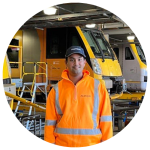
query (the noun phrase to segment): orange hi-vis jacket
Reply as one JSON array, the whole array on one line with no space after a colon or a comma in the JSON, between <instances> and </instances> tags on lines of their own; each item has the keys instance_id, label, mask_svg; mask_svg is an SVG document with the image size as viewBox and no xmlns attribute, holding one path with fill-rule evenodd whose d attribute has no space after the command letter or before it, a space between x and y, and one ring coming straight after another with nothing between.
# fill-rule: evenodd
<instances>
[{"instance_id":1,"label":"orange hi-vis jacket","mask_svg":"<svg viewBox=\"0 0 150 150\"><path fill-rule=\"evenodd\" d=\"M68 70L64 70L62 74L62 79L50 92L48 96L46 107L46 111L44 136L44 140L51 143L55 143L57 145L69 147L80 147L93 145L99 143L108 139L112 137L112 120L110 100L106 89L104 85L97 80L89 76L89 72L85 70L83 72L83 78L75 85L68 77Z\"/></svg>"}]
</instances>

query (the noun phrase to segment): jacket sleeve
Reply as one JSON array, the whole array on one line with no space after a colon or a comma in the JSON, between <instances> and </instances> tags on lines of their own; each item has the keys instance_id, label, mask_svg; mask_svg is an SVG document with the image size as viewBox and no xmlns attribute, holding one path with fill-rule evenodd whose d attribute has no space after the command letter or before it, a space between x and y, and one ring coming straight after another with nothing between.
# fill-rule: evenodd
<instances>
[{"instance_id":1,"label":"jacket sleeve","mask_svg":"<svg viewBox=\"0 0 150 150\"><path fill-rule=\"evenodd\" d=\"M50 143L55 143L55 139L54 132L57 120L57 116L55 106L55 91L56 90L52 89L49 94L47 99L46 106L46 112L45 121L44 136L44 140Z\"/></svg>"},{"instance_id":2,"label":"jacket sleeve","mask_svg":"<svg viewBox=\"0 0 150 150\"><path fill-rule=\"evenodd\" d=\"M100 92L98 93L100 93L99 98L100 96L100 119L99 117L100 121L100 129L102 133L102 141L104 141L112 137L113 135L112 119L111 106L109 96L107 91L104 85L102 84L101 83L99 88Z\"/></svg>"}]
</instances>

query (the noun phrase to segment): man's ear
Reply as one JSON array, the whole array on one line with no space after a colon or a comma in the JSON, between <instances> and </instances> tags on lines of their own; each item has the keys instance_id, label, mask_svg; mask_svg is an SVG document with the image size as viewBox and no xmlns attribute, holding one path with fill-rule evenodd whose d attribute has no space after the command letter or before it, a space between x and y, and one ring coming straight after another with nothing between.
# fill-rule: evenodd
<instances>
[{"instance_id":1,"label":"man's ear","mask_svg":"<svg viewBox=\"0 0 150 150\"><path fill-rule=\"evenodd\" d=\"M65 60L65 64L67 65L67 60Z\"/></svg>"},{"instance_id":2,"label":"man's ear","mask_svg":"<svg viewBox=\"0 0 150 150\"><path fill-rule=\"evenodd\" d=\"M68 68L67 64L67 60L65 60L66 68L67 69Z\"/></svg>"}]
</instances>

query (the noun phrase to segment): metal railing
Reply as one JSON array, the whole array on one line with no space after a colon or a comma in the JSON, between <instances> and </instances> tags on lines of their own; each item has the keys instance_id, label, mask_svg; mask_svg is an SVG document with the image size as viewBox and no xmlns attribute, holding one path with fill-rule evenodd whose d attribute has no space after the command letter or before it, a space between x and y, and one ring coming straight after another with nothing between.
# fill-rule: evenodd
<instances>
[{"instance_id":1,"label":"metal railing","mask_svg":"<svg viewBox=\"0 0 150 150\"><path fill-rule=\"evenodd\" d=\"M30 121L28 128L29 131L35 135L41 138L43 138L43 136L42 132L44 128L44 126L45 122L43 125L42 120L44 119L45 121L45 118L41 117L41 115L39 114L35 115L33 115L22 118L21 123L22 121L22 125L26 126L27 122Z\"/></svg>"},{"instance_id":2,"label":"metal railing","mask_svg":"<svg viewBox=\"0 0 150 150\"><path fill-rule=\"evenodd\" d=\"M44 112L46 112L46 108L37 104L33 103L32 102L25 99L17 96L8 92L5 92L5 95L10 97L25 104L31 106L35 108L37 108Z\"/></svg>"},{"instance_id":3,"label":"metal railing","mask_svg":"<svg viewBox=\"0 0 150 150\"><path fill-rule=\"evenodd\" d=\"M112 100L111 102L112 106L112 110L113 124L113 128L114 132L120 132L127 124L129 122L133 119L140 107L140 103L142 103L142 99L140 100L121 100L115 99L117 100ZM117 126L114 124L116 124L117 121ZM116 128L117 127L117 130Z\"/></svg>"}]
</instances>

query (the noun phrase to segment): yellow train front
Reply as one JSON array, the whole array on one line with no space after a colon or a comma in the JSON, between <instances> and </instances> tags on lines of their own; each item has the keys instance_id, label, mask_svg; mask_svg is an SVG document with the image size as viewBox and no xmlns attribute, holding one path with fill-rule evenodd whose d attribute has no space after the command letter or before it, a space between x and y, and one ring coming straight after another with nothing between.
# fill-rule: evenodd
<instances>
[{"instance_id":1,"label":"yellow train front","mask_svg":"<svg viewBox=\"0 0 150 150\"><path fill-rule=\"evenodd\" d=\"M86 29L82 29L79 27L66 27L62 28L53 28L45 29L44 31L38 30L39 35L43 35L38 37L40 37L40 45L44 45L43 46L41 50L41 54L42 56L40 61L44 61L47 62L48 66L48 79L50 84L54 84L60 80L61 78L61 73L65 68L65 53L67 48L73 45L81 46L85 51L86 56L87 64L85 67L85 69L89 70L91 76L99 80L105 84L111 98L112 99L116 98L122 95L124 85L125 81L122 75L121 69L117 59L111 47L105 38L102 32L98 30ZM43 40L43 36L44 36L46 40Z\"/></svg>"},{"instance_id":2,"label":"yellow train front","mask_svg":"<svg viewBox=\"0 0 150 150\"><path fill-rule=\"evenodd\" d=\"M16 34L14 38L19 38L19 44L23 47L23 51L18 53L19 61L21 58L23 62L46 62L48 67L48 85L47 90L49 91L51 86L56 83L61 79L61 75L62 71L66 68L65 63L65 53L67 48L73 45L81 46L85 51L87 58L87 63L85 69L89 70L91 76L99 80L105 84L108 91L112 100L122 95L124 86L125 84L125 80L122 75L121 69L115 54L108 42L105 38L103 34L100 30L84 29L80 29L82 28L78 27L73 27L51 28L45 28L44 30L34 29L24 29L23 31L19 30ZM19 72L16 70L20 70L20 66L12 68L13 78L17 78L16 72L18 73L18 77L20 76ZM37 77L37 81L40 82L46 80L45 76L40 76L42 77ZM32 81L32 77L24 78L24 82L28 81L28 82ZM38 73L42 72L42 70L38 68ZM31 70L31 68L27 66L27 70Z\"/></svg>"}]
</instances>

